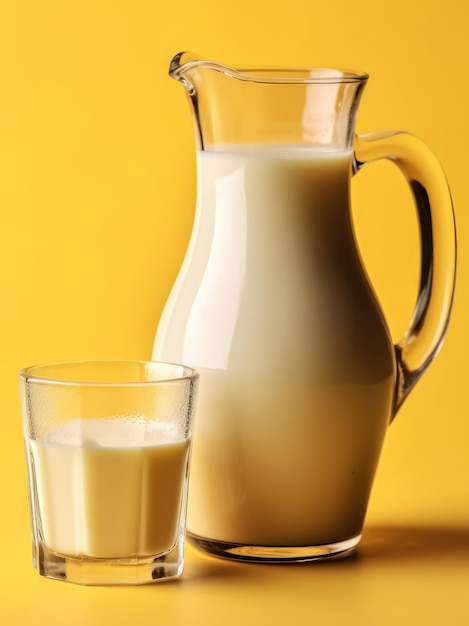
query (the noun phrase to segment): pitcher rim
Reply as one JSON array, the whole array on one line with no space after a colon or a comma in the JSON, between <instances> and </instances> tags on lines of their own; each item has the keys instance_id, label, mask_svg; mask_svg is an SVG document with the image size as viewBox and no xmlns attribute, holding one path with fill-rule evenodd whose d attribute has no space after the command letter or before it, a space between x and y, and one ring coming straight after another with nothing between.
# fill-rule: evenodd
<instances>
[{"instance_id":1,"label":"pitcher rim","mask_svg":"<svg viewBox=\"0 0 469 626\"><path fill-rule=\"evenodd\" d=\"M211 69L222 73L229 77L248 82L268 84L329 84L362 83L366 82L370 75L366 72L330 67L263 68L259 67L237 69L217 62L202 58L196 54L184 51L175 55L170 62L169 75L176 80L184 81L187 74L194 69Z\"/></svg>"}]
</instances>

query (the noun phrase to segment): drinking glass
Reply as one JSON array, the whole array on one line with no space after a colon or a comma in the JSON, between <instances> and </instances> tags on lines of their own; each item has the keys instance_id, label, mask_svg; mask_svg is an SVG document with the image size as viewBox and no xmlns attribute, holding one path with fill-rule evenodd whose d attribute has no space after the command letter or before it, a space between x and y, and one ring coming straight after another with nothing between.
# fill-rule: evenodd
<instances>
[{"instance_id":1,"label":"drinking glass","mask_svg":"<svg viewBox=\"0 0 469 626\"><path fill-rule=\"evenodd\" d=\"M192 425L199 374L194 370L178 364L136 361L87 361L32 366L20 372L22 414L28 474L33 556L33 564L42 576L84 584L140 584L180 576L183 569L184 557L187 491L192 438Z\"/></svg>"}]
</instances>

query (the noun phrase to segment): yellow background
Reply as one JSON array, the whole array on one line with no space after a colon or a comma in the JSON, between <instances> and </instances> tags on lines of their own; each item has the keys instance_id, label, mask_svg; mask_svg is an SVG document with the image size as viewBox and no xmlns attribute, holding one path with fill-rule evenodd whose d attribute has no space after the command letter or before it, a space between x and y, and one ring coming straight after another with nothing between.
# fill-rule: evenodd
<instances>
[{"instance_id":1,"label":"yellow background","mask_svg":"<svg viewBox=\"0 0 469 626\"><path fill-rule=\"evenodd\" d=\"M395 0L386 4L375 0L322 2L257 0L164 2L159 0L2 0L0 7L0 376L1 425L0 614L3 623L134 624L145 621L173 624L291 623L300 619L319 624L469 623L469 609L464 597L469 584L469 493L467 361L469 332L467 328L469 188L465 154L468 141L468 9L460 0ZM446 170L455 203L459 244L458 285L452 321L443 350L406 402L388 434L372 497L360 556L343 563L297 567L244 566L206 558L189 549L183 581L137 589L88 589L41 579L30 565L29 525L18 397L17 370L38 362L88 358L149 358L160 313L181 261L191 229L195 188L192 128L183 89L166 75L171 56L185 48L236 66L335 66L369 71L371 75L359 112L358 132L388 127L413 131L432 147ZM354 211L362 253L396 340L407 324L415 300L418 244L412 205L403 181L390 165L369 166L354 182Z\"/></svg>"}]
</instances>

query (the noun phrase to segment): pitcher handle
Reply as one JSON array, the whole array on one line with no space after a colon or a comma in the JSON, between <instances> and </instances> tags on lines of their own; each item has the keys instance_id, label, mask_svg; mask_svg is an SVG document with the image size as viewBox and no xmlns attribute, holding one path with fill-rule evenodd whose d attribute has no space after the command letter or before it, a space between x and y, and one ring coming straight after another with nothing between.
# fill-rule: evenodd
<instances>
[{"instance_id":1,"label":"pitcher handle","mask_svg":"<svg viewBox=\"0 0 469 626\"><path fill-rule=\"evenodd\" d=\"M420 280L417 300L409 326L401 340L395 346L397 369L397 382L393 418L407 396L440 349L447 329L453 301L456 267L456 238L455 221L451 196L443 170L431 150L420 140L409 133L398 131L378 131L355 137L355 160L356 171L369 162L384 158L394 162L406 178L414 197L418 218L421 245Z\"/></svg>"}]
</instances>

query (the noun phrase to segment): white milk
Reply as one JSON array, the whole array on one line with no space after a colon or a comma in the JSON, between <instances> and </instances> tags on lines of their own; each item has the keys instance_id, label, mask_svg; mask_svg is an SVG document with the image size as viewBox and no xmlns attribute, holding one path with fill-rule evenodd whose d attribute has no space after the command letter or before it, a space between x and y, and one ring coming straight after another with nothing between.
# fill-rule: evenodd
<instances>
[{"instance_id":1,"label":"white milk","mask_svg":"<svg viewBox=\"0 0 469 626\"><path fill-rule=\"evenodd\" d=\"M170 442L168 428L146 428L141 424L107 419L101 420L73 421L50 432L47 441L30 441L37 488L37 497L44 540L49 549L67 555L84 555L100 558L118 558L139 555L156 555L170 550L177 541L182 495L186 480L189 444L189 440Z\"/></svg>"},{"instance_id":2,"label":"white milk","mask_svg":"<svg viewBox=\"0 0 469 626\"><path fill-rule=\"evenodd\" d=\"M189 495L188 530L194 535L226 542L271 546L317 545L349 539L360 533L378 457L391 412L394 389L394 351L378 307L360 266L349 213L350 152L309 152L301 148L274 148L256 153L256 149L199 153L199 193L196 220L189 251L160 323L153 357L188 363L201 373Z\"/></svg>"}]
</instances>

